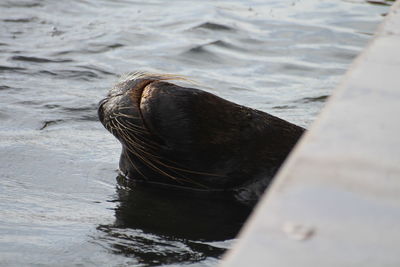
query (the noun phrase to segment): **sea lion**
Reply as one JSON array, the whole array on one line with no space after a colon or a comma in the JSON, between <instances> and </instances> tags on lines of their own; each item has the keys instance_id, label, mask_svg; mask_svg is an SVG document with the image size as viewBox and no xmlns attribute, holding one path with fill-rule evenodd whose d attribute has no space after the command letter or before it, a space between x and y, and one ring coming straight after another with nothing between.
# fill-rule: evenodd
<instances>
[{"instance_id":1,"label":"sea lion","mask_svg":"<svg viewBox=\"0 0 400 267\"><path fill-rule=\"evenodd\" d=\"M142 182L156 186L168 187L168 190L183 191L194 193L210 193L215 196L229 194L241 202L252 205L256 202L304 131L303 128L261 111L239 105L202 90L179 86L168 81L182 78L177 76L152 74L138 72L130 75L114 86L99 104L98 113L100 121L122 144L122 150L119 166L120 171L129 181Z\"/></svg>"}]
</instances>

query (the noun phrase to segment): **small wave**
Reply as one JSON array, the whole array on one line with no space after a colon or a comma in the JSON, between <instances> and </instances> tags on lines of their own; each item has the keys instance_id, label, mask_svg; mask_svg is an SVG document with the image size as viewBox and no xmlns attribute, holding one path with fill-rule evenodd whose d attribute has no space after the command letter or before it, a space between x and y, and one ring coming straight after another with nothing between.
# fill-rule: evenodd
<instances>
[{"instance_id":1,"label":"small wave","mask_svg":"<svg viewBox=\"0 0 400 267\"><path fill-rule=\"evenodd\" d=\"M323 96L311 97L306 97L299 100L297 102L305 103L320 102L324 102L328 99L329 95L321 95Z\"/></svg>"},{"instance_id":2,"label":"small wave","mask_svg":"<svg viewBox=\"0 0 400 267\"><path fill-rule=\"evenodd\" d=\"M1 20L4 22L13 23L27 23L32 22L38 19L36 17L32 17L30 18L26 18L10 19L5 19Z\"/></svg>"},{"instance_id":3,"label":"small wave","mask_svg":"<svg viewBox=\"0 0 400 267\"><path fill-rule=\"evenodd\" d=\"M189 50L185 52L198 53L212 53L208 51L207 52L206 47L210 46L214 46L226 48L232 48L234 49L235 47L231 45L224 41L220 40L216 40L205 44L198 45L189 49Z\"/></svg>"},{"instance_id":4,"label":"small wave","mask_svg":"<svg viewBox=\"0 0 400 267\"><path fill-rule=\"evenodd\" d=\"M197 64L201 62L209 64L210 63L215 63L222 64L223 60L216 54L207 50L204 45L200 45L189 49L181 54L180 57L186 61L187 62L191 62Z\"/></svg>"},{"instance_id":5,"label":"small wave","mask_svg":"<svg viewBox=\"0 0 400 267\"><path fill-rule=\"evenodd\" d=\"M97 108L97 103L94 103L83 106L71 107L63 107L59 108L63 111L63 114L69 114L68 117L71 117L71 120L76 121L98 121Z\"/></svg>"},{"instance_id":6,"label":"small wave","mask_svg":"<svg viewBox=\"0 0 400 267\"><path fill-rule=\"evenodd\" d=\"M48 109L58 109L64 111L68 113L73 113L88 112L96 111L97 109L97 105L96 103L92 103L87 105L74 107L69 107L63 106L59 104L46 104L42 105L43 108ZM34 102L34 104L39 104L35 102ZM18 102L21 103L23 102Z\"/></svg>"},{"instance_id":7,"label":"small wave","mask_svg":"<svg viewBox=\"0 0 400 267\"><path fill-rule=\"evenodd\" d=\"M58 114L59 119L51 119L42 121L39 130L43 130L46 128L64 123L82 121L98 121L97 112L96 113L97 108L97 104L93 104L95 103L85 106L71 107L67 107L57 104L48 104L42 105L42 109L43 108L51 110L52 114Z\"/></svg>"},{"instance_id":8,"label":"small wave","mask_svg":"<svg viewBox=\"0 0 400 267\"><path fill-rule=\"evenodd\" d=\"M17 72L21 73L27 70L26 68L17 67L5 66L1 66L0 64L0 73L5 72Z\"/></svg>"},{"instance_id":9,"label":"small wave","mask_svg":"<svg viewBox=\"0 0 400 267\"><path fill-rule=\"evenodd\" d=\"M206 58L207 61L211 60L213 62L221 62L223 59L226 64L226 60L233 55L238 55L237 51L241 53L246 52L243 48L233 45L225 41L221 40L217 40L210 42L195 46L182 53L182 55L198 56L198 57L202 56Z\"/></svg>"},{"instance_id":10,"label":"small wave","mask_svg":"<svg viewBox=\"0 0 400 267\"><path fill-rule=\"evenodd\" d=\"M95 78L99 78L100 76L96 74L97 73L91 71L69 70L59 70L55 71L43 70L42 70L35 72L41 75L50 76L56 77L62 79L71 79L89 81Z\"/></svg>"},{"instance_id":11,"label":"small wave","mask_svg":"<svg viewBox=\"0 0 400 267\"><path fill-rule=\"evenodd\" d=\"M88 65L90 66L80 66L80 68L82 68L92 70L98 72L102 74L115 76L119 76L118 74L104 70L96 66L92 66Z\"/></svg>"},{"instance_id":12,"label":"small wave","mask_svg":"<svg viewBox=\"0 0 400 267\"><path fill-rule=\"evenodd\" d=\"M120 43L107 44L103 44L102 43L98 44L93 44L87 49L81 52L88 53L101 53L116 49L117 48L123 47L124 45Z\"/></svg>"},{"instance_id":13,"label":"small wave","mask_svg":"<svg viewBox=\"0 0 400 267\"><path fill-rule=\"evenodd\" d=\"M126 46L120 43L114 43L112 44L93 44L91 45L87 48L79 50L66 50L52 53L53 56L74 55L77 54L94 54L107 52L121 47L122 47Z\"/></svg>"},{"instance_id":14,"label":"small wave","mask_svg":"<svg viewBox=\"0 0 400 267\"><path fill-rule=\"evenodd\" d=\"M0 85L0 92L2 90L6 90L11 89L11 87L3 85Z\"/></svg>"},{"instance_id":15,"label":"small wave","mask_svg":"<svg viewBox=\"0 0 400 267\"><path fill-rule=\"evenodd\" d=\"M70 54L76 53L78 51L70 50L63 50L65 51L56 52L51 55L56 56L58 56Z\"/></svg>"},{"instance_id":16,"label":"small wave","mask_svg":"<svg viewBox=\"0 0 400 267\"><path fill-rule=\"evenodd\" d=\"M98 121L97 110L97 104L95 103L90 104L82 106L72 107L68 107L58 104L52 104L32 103L21 103L27 105L37 105L41 104L41 107L48 110L52 110L51 113L54 114L58 114L58 117L63 119L52 119L43 121L40 130L42 130L46 128L57 124L69 122L84 121ZM28 101L31 102L33 101Z\"/></svg>"},{"instance_id":17,"label":"small wave","mask_svg":"<svg viewBox=\"0 0 400 267\"><path fill-rule=\"evenodd\" d=\"M119 43L115 43L115 44L108 45L107 47L111 49L120 48L118 47L123 47L124 45Z\"/></svg>"},{"instance_id":18,"label":"small wave","mask_svg":"<svg viewBox=\"0 0 400 267\"><path fill-rule=\"evenodd\" d=\"M227 42L220 40L215 41L208 44L210 45L213 45L227 48L233 47L228 43Z\"/></svg>"},{"instance_id":19,"label":"small wave","mask_svg":"<svg viewBox=\"0 0 400 267\"><path fill-rule=\"evenodd\" d=\"M69 70L62 70L57 73L57 75L61 76L63 78L69 78L73 79L82 80L88 81L93 79L94 78L99 78L99 76L95 73L91 71L87 71Z\"/></svg>"},{"instance_id":20,"label":"small wave","mask_svg":"<svg viewBox=\"0 0 400 267\"><path fill-rule=\"evenodd\" d=\"M23 56L14 56L10 59L17 61L23 61L39 63L60 63L73 62L73 60L69 59L50 59L37 57Z\"/></svg>"},{"instance_id":21,"label":"small wave","mask_svg":"<svg viewBox=\"0 0 400 267\"><path fill-rule=\"evenodd\" d=\"M274 109L292 109L296 108L295 106L291 105L279 105L281 106L277 106L271 107Z\"/></svg>"},{"instance_id":22,"label":"small wave","mask_svg":"<svg viewBox=\"0 0 400 267\"><path fill-rule=\"evenodd\" d=\"M98 122L99 120L97 114L97 112L93 112L93 114L87 114L82 116L77 119L80 121L94 121Z\"/></svg>"},{"instance_id":23,"label":"small wave","mask_svg":"<svg viewBox=\"0 0 400 267\"><path fill-rule=\"evenodd\" d=\"M25 1L8 1L10 2L2 3L0 5L1 6L8 8L28 8L39 7L44 6L39 2Z\"/></svg>"},{"instance_id":24,"label":"small wave","mask_svg":"<svg viewBox=\"0 0 400 267\"><path fill-rule=\"evenodd\" d=\"M215 65L215 64L219 65L226 64L234 64L238 62L231 56L236 54L237 50L232 46L222 41L215 41L208 43L194 46L179 54L179 58L186 63L193 64L204 64L208 65L211 64ZM232 51L228 50L234 50Z\"/></svg>"},{"instance_id":25,"label":"small wave","mask_svg":"<svg viewBox=\"0 0 400 267\"><path fill-rule=\"evenodd\" d=\"M62 122L64 121L60 119L58 120L50 120L42 122L42 125L40 129L38 130L43 130L48 127L48 126L57 124L61 122Z\"/></svg>"},{"instance_id":26,"label":"small wave","mask_svg":"<svg viewBox=\"0 0 400 267\"><path fill-rule=\"evenodd\" d=\"M44 107L48 109L54 109L59 108L62 106L55 104L47 104L42 107Z\"/></svg>"},{"instance_id":27,"label":"small wave","mask_svg":"<svg viewBox=\"0 0 400 267\"><path fill-rule=\"evenodd\" d=\"M206 22L192 28L193 29L204 29L216 31L235 31L235 29L231 27L221 24L209 22Z\"/></svg>"},{"instance_id":28,"label":"small wave","mask_svg":"<svg viewBox=\"0 0 400 267\"><path fill-rule=\"evenodd\" d=\"M221 40L218 40L210 43L209 44L209 45L214 46L221 48L223 48L229 50L234 50L234 51L242 53L242 52L246 52L251 51L249 52L253 51L249 49L244 46L241 46L235 45L229 42Z\"/></svg>"},{"instance_id":29,"label":"small wave","mask_svg":"<svg viewBox=\"0 0 400 267\"><path fill-rule=\"evenodd\" d=\"M387 6L391 6L393 4L389 2L391 0L385 0L387 1L382 0L378 1L379 0L367 0L366 2L370 4L377 5Z\"/></svg>"},{"instance_id":30,"label":"small wave","mask_svg":"<svg viewBox=\"0 0 400 267\"><path fill-rule=\"evenodd\" d=\"M185 52L184 53L184 54L189 53L202 54L207 53L211 53L205 49L205 45L199 45L194 47L193 47L188 50Z\"/></svg>"},{"instance_id":31,"label":"small wave","mask_svg":"<svg viewBox=\"0 0 400 267\"><path fill-rule=\"evenodd\" d=\"M90 111L97 110L97 104L90 104L92 105L77 107L63 107L62 109L65 111L71 112L75 112Z\"/></svg>"},{"instance_id":32,"label":"small wave","mask_svg":"<svg viewBox=\"0 0 400 267\"><path fill-rule=\"evenodd\" d=\"M44 70L39 71L40 74L43 74L53 76L57 76L57 73L55 73L50 71Z\"/></svg>"}]
</instances>

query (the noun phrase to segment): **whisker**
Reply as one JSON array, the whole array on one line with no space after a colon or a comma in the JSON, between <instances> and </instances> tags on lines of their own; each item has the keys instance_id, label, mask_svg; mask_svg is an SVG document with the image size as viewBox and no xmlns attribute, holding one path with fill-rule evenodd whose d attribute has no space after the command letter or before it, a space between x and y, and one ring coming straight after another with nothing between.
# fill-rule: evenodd
<instances>
[{"instance_id":1,"label":"whisker","mask_svg":"<svg viewBox=\"0 0 400 267\"><path fill-rule=\"evenodd\" d=\"M210 188L199 182L193 180L185 176L189 174L208 176L224 177L224 175L210 173L192 170L183 167L169 159L162 157L158 152L163 146L158 136L152 133L146 126L139 111L136 116L131 113L133 106L128 106L120 101L114 108L115 112L108 116L108 120L105 124L106 128L122 142L124 146L124 155L135 170L140 175L145 179L150 180L145 175L142 167L139 163L153 171L161 175L169 178L179 183L188 183L203 188ZM160 81L179 80L189 82L193 82L185 76L169 74L160 74L144 72L134 72L125 76L112 90L115 94L109 97L116 97L125 94L133 94L134 100L143 91L135 90L154 82Z\"/></svg>"},{"instance_id":2,"label":"whisker","mask_svg":"<svg viewBox=\"0 0 400 267\"><path fill-rule=\"evenodd\" d=\"M144 180L149 180L137 167L132 161L132 160L126 151L124 151L125 156L126 156L131 164L140 175L146 179Z\"/></svg>"},{"instance_id":3,"label":"whisker","mask_svg":"<svg viewBox=\"0 0 400 267\"><path fill-rule=\"evenodd\" d=\"M150 157L151 157L154 162L167 168L172 169L179 171L200 175L212 176L219 177L224 177L224 175L215 174L206 172L196 171L191 170L177 167L170 165L159 160L161 157L153 154L146 150L148 148L147 147L143 145L149 145L146 143L139 139L135 135L131 135L119 127L117 127L119 131L124 138L125 140L129 141L128 143L135 147L136 147L136 149ZM121 126L125 128L125 127L122 123L117 120L116 119L116 123ZM143 144L139 144L138 141L142 143Z\"/></svg>"},{"instance_id":4,"label":"whisker","mask_svg":"<svg viewBox=\"0 0 400 267\"><path fill-rule=\"evenodd\" d=\"M182 182L183 181L205 188L210 188L200 183L194 181L186 177L177 177L170 174L164 171L151 162L151 160L153 161L157 161L154 163L158 163L162 165L166 165L161 162L153 158L146 158L139 154L139 152L134 150L133 148L128 146L127 149L134 154L140 158L145 163L154 170L161 174L166 176L178 182Z\"/></svg>"},{"instance_id":5,"label":"whisker","mask_svg":"<svg viewBox=\"0 0 400 267\"><path fill-rule=\"evenodd\" d=\"M132 130L132 131L137 133L148 134L148 132L143 129L133 127L129 128L117 119L119 118L117 117L115 117L116 122L122 126L126 129L128 129Z\"/></svg>"},{"instance_id":6,"label":"whisker","mask_svg":"<svg viewBox=\"0 0 400 267\"><path fill-rule=\"evenodd\" d=\"M127 138L128 136L130 140L131 139L134 144L138 144L137 142L140 142L142 147L145 148L144 146L148 146L154 148L152 149L157 149L158 147L152 144L156 144L154 141L150 140L144 136L145 135L139 133L141 135L134 135L135 131L127 127L117 120L116 119L116 123L125 129L123 130L122 128L121 131L126 132L128 132L124 130L131 130L133 133L134 134L126 133ZM145 139L145 141L140 139L139 136ZM135 132L137 133L139 132ZM148 134L147 132L146 134ZM135 142L136 140L136 143Z\"/></svg>"}]
</instances>

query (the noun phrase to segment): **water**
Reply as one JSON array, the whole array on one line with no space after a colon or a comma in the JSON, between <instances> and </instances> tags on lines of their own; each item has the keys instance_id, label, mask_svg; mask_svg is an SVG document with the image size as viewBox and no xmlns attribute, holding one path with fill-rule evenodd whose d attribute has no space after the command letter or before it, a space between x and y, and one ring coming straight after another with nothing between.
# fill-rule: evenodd
<instances>
[{"instance_id":1,"label":"water","mask_svg":"<svg viewBox=\"0 0 400 267\"><path fill-rule=\"evenodd\" d=\"M62 1L40 0L1 0L0 8L0 266L215 266L226 249L233 245L235 235L249 212L246 208L212 199L205 199L140 187L131 191L115 187L120 145L97 121L96 104L122 73L139 70L186 75L198 82L200 87L235 102L266 111L303 126L307 127L313 120L353 59L365 45L388 9L387 3L373 4L361 0L221 1L182 1L80 0Z\"/></svg>"}]
</instances>

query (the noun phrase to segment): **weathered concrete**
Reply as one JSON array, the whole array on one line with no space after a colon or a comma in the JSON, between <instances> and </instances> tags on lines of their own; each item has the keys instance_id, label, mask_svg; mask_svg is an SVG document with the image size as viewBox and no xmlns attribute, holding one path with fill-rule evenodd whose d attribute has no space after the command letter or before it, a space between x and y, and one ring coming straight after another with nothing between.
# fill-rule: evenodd
<instances>
[{"instance_id":1,"label":"weathered concrete","mask_svg":"<svg viewBox=\"0 0 400 267\"><path fill-rule=\"evenodd\" d=\"M320 116L292 154L270 189L258 206L254 214L241 234L241 238L237 245L227 256L221 265L226 267L261 266L279 267L285 266L400 266L400 90L400 0L394 5L372 41L352 65L343 82L336 90Z\"/></svg>"}]
</instances>

